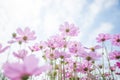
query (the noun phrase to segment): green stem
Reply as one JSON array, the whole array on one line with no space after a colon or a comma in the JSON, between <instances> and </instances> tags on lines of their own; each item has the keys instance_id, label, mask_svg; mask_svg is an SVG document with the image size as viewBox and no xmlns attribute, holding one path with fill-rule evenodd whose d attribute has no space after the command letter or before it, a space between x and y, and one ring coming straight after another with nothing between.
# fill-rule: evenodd
<instances>
[{"instance_id":1,"label":"green stem","mask_svg":"<svg viewBox=\"0 0 120 80\"><path fill-rule=\"evenodd\" d=\"M114 78L113 72L110 70L111 63L110 65L110 62L108 55L108 52L106 47L104 43L103 45L105 48L106 55L108 63L109 68L109 72L112 74L113 80Z\"/></svg>"},{"instance_id":2,"label":"green stem","mask_svg":"<svg viewBox=\"0 0 120 80\"><path fill-rule=\"evenodd\" d=\"M103 49L104 45L103 47L104 42L102 42L102 59L103 71L103 76L104 74L104 47Z\"/></svg>"},{"instance_id":3,"label":"green stem","mask_svg":"<svg viewBox=\"0 0 120 80\"><path fill-rule=\"evenodd\" d=\"M104 76L104 74L102 74L99 68L98 69L96 65L92 65L95 66L97 70L98 70L100 74L103 79L104 80L106 80Z\"/></svg>"}]
</instances>

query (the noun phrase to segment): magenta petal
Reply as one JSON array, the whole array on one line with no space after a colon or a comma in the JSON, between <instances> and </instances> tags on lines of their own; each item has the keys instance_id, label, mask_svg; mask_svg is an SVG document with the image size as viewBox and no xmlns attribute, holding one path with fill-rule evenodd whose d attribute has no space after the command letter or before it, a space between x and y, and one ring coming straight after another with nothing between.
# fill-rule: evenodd
<instances>
[{"instance_id":1,"label":"magenta petal","mask_svg":"<svg viewBox=\"0 0 120 80\"><path fill-rule=\"evenodd\" d=\"M2 48L2 44L0 44L0 50Z\"/></svg>"},{"instance_id":2,"label":"magenta petal","mask_svg":"<svg viewBox=\"0 0 120 80\"><path fill-rule=\"evenodd\" d=\"M1 53L8 49L10 46L6 46L6 47L0 50L0 54Z\"/></svg>"},{"instance_id":3,"label":"magenta petal","mask_svg":"<svg viewBox=\"0 0 120 80\"><path fill-rule=\"evenodd\" d=\"M37 75L41 74L42 72L46 72L47 70L51 70L52 69L51 65L44 65L42 66L36 70L34 74Z\"/></svg>"},{"instance_id":4,"label":"magenta petal","mask_svg":"<svg viewBox=\"0 0 120 80\"><path fill-rule=\"evenodd\" d=\"M24 33L21 28L17 28L17 32L19 35L23 35Z\"/></svg>"},{"instance_id":5,"label":"magenta petal","mask_svg":"<svg viewBox=\"0 0 120 80\"><path fill-rule=\"evenodd\" d=\"M24 32L29 33L30 32L30 28L28 27L26 27L24 31Z\"/></svg>"},{"instance_id":6,"label":"magenta petal","mask_svg":"<svg viewBox=\"0 0 120 80\"><path fill-rule=\"evenodd\" d=\"M23 69L23 65L19 64L20 63L16 63L10 64L11 63L6 63L5 65L4 63L3 70L4 68L4 73L8 78L13 79L18 78L22 75L23 71L22 73ZM15 66L16 66L16 67L15 68Z\"/></svg>"},{"instance_id":7,"label":"magenta petal","mask_svg":"<svg viewBox=\"0 0 120 80\"><path fill-rule=\"evenodd\" d=\"M36 70L37 66L38 66L38 62L39 62L37 58L36 59L35 55L31 55L24 58L24 62L25 66L24 64L26 72L31 73L29 74L33 74L34 70Z\"/></svg>"},{"instance_id":8,"label":"magenta petal","mask_svg":"<svg viewBox=\"0 0 120 80\"><path fill-rule=\"evenodd\" d=\"M13 40L8 41L9 44L15 43L17 41Z\"/></svg>"}]
</instances>

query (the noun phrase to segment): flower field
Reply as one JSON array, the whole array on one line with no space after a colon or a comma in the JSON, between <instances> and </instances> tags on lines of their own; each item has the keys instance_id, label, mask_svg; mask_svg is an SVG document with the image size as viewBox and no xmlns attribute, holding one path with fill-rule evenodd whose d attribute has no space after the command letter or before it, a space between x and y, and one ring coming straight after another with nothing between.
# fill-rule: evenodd
<instances>
[{"instance_id":1,"label":"flower field","mask_svg":"<svg viewBox=\"0 0 120 80\"><path fill-rule=\"evenodd\" d=\"M0 43L0 55L5 54L3 53L7 52L7 55L5 63L2 66L0 77L0 80L119 80L120 74L120 33L116 34L102 33L98 34L94 40L94 42L97 42L97 44L93 46L85 46L84 43L80 42L80 39L76 40L81 31L77 25L71 23L65 22L59 26L59 32L50 37L44 41L35 41L35 39L40 36L36 36L36 32L32 30L28 27L24 28L18 28L12 33L12 37L9 41L8 39L7 45L2 45L4 44ZM10 55L14 56L13 58L17 59L15 61L11 61L11 59ZM41 66L41 59L44 60L45 64ZM17 48L17 52L16 50L11 52L10 50L16 48ZM38 55L42 57L40 60Z\"/></svg>"}]
</instances>

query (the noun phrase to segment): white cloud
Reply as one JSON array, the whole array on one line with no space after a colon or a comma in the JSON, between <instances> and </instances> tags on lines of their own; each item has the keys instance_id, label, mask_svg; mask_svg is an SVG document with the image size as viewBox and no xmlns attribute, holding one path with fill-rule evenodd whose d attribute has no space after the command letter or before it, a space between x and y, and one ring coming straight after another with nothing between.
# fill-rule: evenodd
<instances>
[{"instance_id":1,"label":"white cloud","mask_svg":"<svg viewBox=\"0 0 120 80\"><path fill-rule=\"evenodd\" d=\"M91 30L91 33L89 33L87 41L89 41L85 44L92 45L96 43L96 37L97 37L99 33L110 33L114 27L113 24L106 22L104 22L99 25L101 26L96 27L96 28Z\"/></svg>"},{"instance_id":2,"label":"white cloud","mask_svg":"<svg viewBox=\"0 0 120 80\"><path fill-rule=\"evenodd\" d=\"M82 1L84 0L73 0L75 1L71 0L57 0L53 2L52 1L48 3L50 4L46 5L48 6L44 6L45 10L44 8L44 12L43 16L44 14L43 21L44 21L43 24L45 36L46 34L47 36L51 35L57 31L60 24L64 22L65 21L69 21L71 23L75 23L76 18L78 18L78 17L84 8L85 4L87 3L86 0Z\"/></svg>"},{"instance_id":3,"label":"white cloud","mask_svg":"<svg viewBox=\"0 0 120 80\"><path fill-rule=\"evenodd\" d=\"M39 35L39 39L43 39L51 35L56 32L57 32L59 25L65 21L68 21L72 23L79 24L78 22L82 23L80 24L81 28L80 29L82 30L80 34L81 34L81 36L87 35L90 33L86 33L91 29L92 26L91 26L94 22L97 15L102 11L107 8L109 8L115 4L117 0L95 0L90 4L86 1L88 0L0 0L0 38L1 36L0 42L2 42L2 43L6 41L10 38L10 34L18 27L24 27L29 26L34 30L36 31L37 35L38 37ZM93 39L95 35L98 31L99 32L106 30L106 32L109 32L111 28L112 27L109 27L109 30L108 30L104 28L106 25L109 26L112 24L104 23L100 26L99 31L98 30L90 34L94 36L91 36ZM87 5L87 10L84 14L83 12L86 7ZM78 21L76 20L81 19ZM105 26L104 27L100 27L103 26Z\"/></svg>"},{"instance_id":4,"label":"white cloud","mask_svg":"<svg viewBox=\"0 0 120 80\"><path fill-rule=\"evenodd\" d=\"M89 34L88 31L89 33L89 29L90 31L93 26L92 25L96 23L94 23L95 21L97 16L103 11L110 8L115 5L116 5L116 4L118 0L94 0L89 6L88 4L88 9L84 15L83 13L81 28L82 32L81 30L81 34L80 38L84 38L84 35L88 35Z\"/></svg>"},{"instance_id":5,"label":"white cloud","mask_svg":"<svg viewBox=\"0 0 120 80\"><path fill-rule=\"evenodd\" d=\"M65 21L74 22L75 24L75 20L79 14L83 9L86 3L86 0L67 0L0 0L0 37L1 37L0 41L1 43L5 43L10 39L11 35L11 33L15 31L17 27L21 27L23 28L27 26L29 26L32 30L36 30L37 36L39 36L39 39L43 39L51 35L58 30L59 25ZM1 63L5 62L6 58L8 52L7 52L3 54L5 55L1 55L1 58L0 63Z\"/></svg>"}]
</instances>

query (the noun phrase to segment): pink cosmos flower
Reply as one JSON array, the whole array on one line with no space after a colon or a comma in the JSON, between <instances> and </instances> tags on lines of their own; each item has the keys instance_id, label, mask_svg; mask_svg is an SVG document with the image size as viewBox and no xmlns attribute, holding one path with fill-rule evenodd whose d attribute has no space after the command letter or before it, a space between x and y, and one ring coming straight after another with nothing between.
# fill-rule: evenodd
<instances>
[{"instance_id":1,"label":"pink cosmos flower","mask_svg":"<svg viewBox=\"0 0 120 80\"><path fill-rule=\"evenodd\" d=\"M66 43L65 38L64 40L65 37L61 35L53 35L55 36L51 36L46 42L47 46L53 50L56 48L60 48L65 47Z\"/></svg>"},{"instance_id":2,"label":"pink cosmos flower","mask_svg":"<svg viewBox=\"0 0 120 80\"><path fill-rule=\"evenodd\" d=\"M117 72L114 74L119 75L120 75L120 72Z\"/></svg>"},{"instance_id":3,"label":"pink cosmos flower","mask_svg":"<svg viewBox=\"0 0 120 80\"><path fill-rule=\"evenodd\" d=\"M102 56L101 55L96 53L97 52L93 52L87 53L88 52L84 53L81 53L80 56L81 57L86 60L89 61L93 61L98 59Z\"/></svg>"},{"instance_id":4,"label":"pink cosmos flower","mask_svg":"<svg viewBox=\"0 0 120 80\"><path fill-rule=\"evenodd\" d=\"M28 52L24 49L20 50L19 49L18 53L14 52L13 53L14 56L20 59L23 59L27 56Z\"/></svg>"},{"instance_id":5,"label":"pink cosmos flower","mask_svg":"<svg viewBox=\"0 0 120 80\"><path fill-rule=\"evenodd\" d=\"M106 34L103 33L99 34L97 38L96 37L97 42L103 42L110 39L111 38L110 34Z\"/></svg>"},{"instance_id":6,"label":"pink cosmos flower","mask_svg":"<svg viewBox=\"0 0 120 80\"><path fill-rule=\"evenodd\" d=\"M114 51L109 54L109 58L112 60L115 60L120 59L120 51L114 50L116 51Z\"/></svg>"},{"instance_id":7,"label":"pink cosmos flower","mask_svg":"<svg viewBox=\"0 0 120 80\"><path fill-rule=\"evenodd\" d=\"M59 58L59 55L57 54L58 52L59 51L55 50L51 52L50 50L46 50L45 53L46 58L51 59L51 60Z\"/></svg>"},{"instance_id":8,"label":"pink cosmos flower","mask_svg":"<svg viewBox=\"0 0 120 80\"><path fill-rule=\"evenodd\" d=\"M70 58L72 56L68 53L63 51L59 52L61 51L57 51L57 56L58 54L59 58L63 59L66 58Z\"/></svg>"},{"instance_id":9,"label":"pink cosmos flower","mask_svg":"<svg viewBox=\"0 0 120 80\"><path fill-rule=\"evenodd\" d=\"M0 53L2 53L7 50L10 46L5 46L7 47L2 48L2 44L0 44Z\"/></svg>"},{"instance_id":10,"label":"pink cosmos flower","mask_svg":"<svg viewBox=\"0 0 120 80\"><path fill-rule=\"evenodd\" d=\"M75 70L76 72L80 72L83 68L80 66L83 65L79 62L73 61L71 61L67 63L66 68L70 69L68 70L72 72ZM68 57L68 59L69 59L69 58Z\"/></svg>"},{"instance_id":11,"label":"pink cosmos flower","mask_svg":"<svg viewBox=\"0 0 120 80\"><path fill-rule=\"evenodd\" d=\"M85 52L83 46L82 48L82 44L80 42L74 41L70 41L68 44L68 46L70 53L74 53L76 55L80 55L80 54Z\"/></svg>"},{"instance_id":12,"label":"pink cosmos flower","mask_svg":"<svg viewBox=\"0 0 120 80\"><path fill-rule=\"evenodd\" d=\"M46 48L46 43L42 41L39 42L41 43L36 43L31 47L28 48L33 52L33 51L37 51L42 50Z\"/></svg>"},{"instance_id":13,"label":"pink cosmos flower","mask_svg":"<svg viewBox=\"0 0 120 80\"><path fill-rule=\"evenodd\" d=\"M20 28L17 29L17 32L18 36L16 36L16 39L19 43L19 41L24 42L26 42L30 40L35 40L36 39L35 32L30 30L31 29L27 27L23 30Z\"/></svg>"},{"instance_id":14,"label":"pink cosmos flower","mask_svg":"<svg viewBox=\"0 0 120 80\"><path fill-rule=\"evenodd\" d=\"M80 65L81 68L80 72L83 73L87 73L87 72L92 70L91 66L92 68L92 63L85 60L81 63L81 67Z\"/></svg>"},{"instance_id":15,"label":"pink cosmos flower","mask_svg":"<svg viewBox=\"0 0 120 80\"><path fill-rule=\"evenodd\" d=\"M32 52L37 51L39 51L40 50L39 43L35 43L33 46L29 46L29 48Z\"/></svg>"},{"instance_id":16,"label":"pink cosmos flower","mask_svg":"<svg viewBox=\"0 0 120 80\"><path fill-rule=\"evenodd\" d=\"M120 68L120 62L115 63L117 64L118 68Z\"/></svg>"},{"instance_id":17,"label":"pink cosmos flower","mask_svg":"<svg viewBox=\"0 0 120 80\"><path fill-rule=\"evenodd\" d=\"M116 69L116 65L112 65L114 66L110 66L110 70L113 71L117 70Z\"/></svg>"},{"instance_id":18,"label":"pink cosmos flower","mask_svg":"<svg viewBox=\"0 0 120 80\"><path fill-rule=\"evenodd\" d=\"M112 44L115 46L119 46L120 48L120 34L115 34L114 36L113 34L112 40Z\"/></svg>"},{"instance_id":19,"label":"pink cosmos flower","mask_svg":"<svg viewBox=\"0 0 120 80\"><path fill-rule=\"evenodd\" d=\"M92 52L96 52L96 50L102 48L100 45L96 45L94 46L89 48L85 47L85 49L88 49Z\"/></svg>"},{"instance_id":20,"label":"pink cosmos flower","mask_svg":"<svg viewBox=\"0 0 120 80\"><path fill-rule=\"evenodd\" d=\"M39 75L43 72L51 68L50 67L50 66L47 65L39 67L38 65L39 61L38 60L35 56L36 55L31 55L26 57L25 57L23 61L23 63L5 63L3 67L4 73L4 75L10 79L11 80L25 80L29 79L29 77L34 75L35 76Z\"/></svg>"},{"instance_id":21,"label":"pink cosmos flower","mask_svg":"<svg viewBox=\"0 0 120 80\"><path fill-rule=\"evenodd\" d=\"M70 36L77 36L79 32L79 28L73 24L69 24L68 22L65 22L64 25L60 25L60 28L59 29L63 35Z\"/></svg>"},{"instance_id":22,"label":"pink cosmos flower","mask_svg":"<svg viewBox=\"0 0 120 80\"><path fill-rule=\"evenodd\" d=\"M68 71L65 73L65 77L67 78L71 78L72 76L72 72Z\"/></svg>"}]
</instances>

